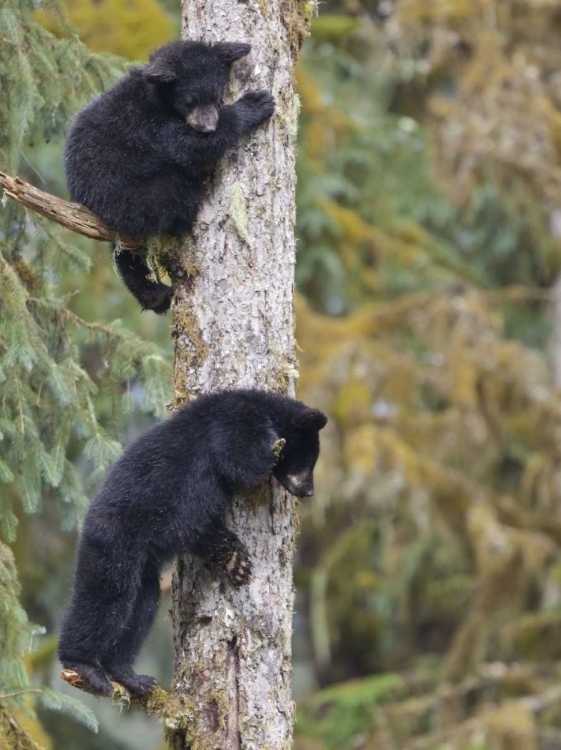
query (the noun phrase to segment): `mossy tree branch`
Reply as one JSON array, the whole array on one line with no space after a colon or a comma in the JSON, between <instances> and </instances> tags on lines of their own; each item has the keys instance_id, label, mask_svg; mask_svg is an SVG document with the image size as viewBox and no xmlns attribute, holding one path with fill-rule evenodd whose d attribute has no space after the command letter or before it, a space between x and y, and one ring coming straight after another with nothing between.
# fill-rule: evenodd
<instances>
[{"instance_id":1,"label":"mossy tree branch","mask_svg":"<svg viewBox=\"0 0 561 750\"><path fill-rule=\"evenodd\" d=\"M191 707L183 695L174 695L168 693L160 687L157 687L148 694L141 696L133 696L120 684L113 681L113 695L111 699L115 707L119 709L128 708L134 708L142 710L149 716L156 716L161 719L167 732L175 733L188 730ZM98 696L90 691L77 672L69 669L64 669L61 674L61 678L73 687L88 693ZM22 746L21 750L28 750L28 746ZM38 750L34 745L29 750ZM0 722L1 718L1 702L0 704Z\"/></svg>"},{"instance_id":2,"label":"mossy tree branch","mask_svg":"<svg viewBox=\"0 0 561 750\"><path fill-rule=\"evenodd\" d=\"M117 242L122 246L132 250L141 248L142 244L130 238L121 236L102 222L89 210L79 204L67 201L37 188L18 177L13 177L0 170L0 185L4 190L5 195L26 208L35 212L78 234L100 241L109 242Z\"/></svg>"},{"instance_id":3,"label":"mossy tree branch","mask_svg":"<svg viewBox=\"0 0 561 750\"><path fill-rule=\"evenodd\" d=\"M142 696L132 696L123 686L116 682L112 682L114 692L112 697L112 701L120 706L124 705L141 708L149 715L156 715L165 720L168 716L166 709L168 708L169 698L168 693L161 688L157 687L149 694ZM97 695L91 692L76 671L65 669L61 673L61 679L69 684L73 687L88 693Z\"/></svg>"}]
</instances>

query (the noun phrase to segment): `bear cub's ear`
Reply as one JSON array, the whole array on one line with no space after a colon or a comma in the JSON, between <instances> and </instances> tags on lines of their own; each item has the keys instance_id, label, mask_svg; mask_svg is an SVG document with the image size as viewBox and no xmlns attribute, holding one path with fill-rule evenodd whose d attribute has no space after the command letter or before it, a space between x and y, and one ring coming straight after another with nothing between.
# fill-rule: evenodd
<instances>
[{"instance_id":1,"label":"bear cub's ear","mask_svg":"<svg viewBox=\"0 0 561 750\"><path fill-rule=\"evenodd\" d=\"M236 43L220 42L213 45L213 47L221 56L224 61L230 64L243 57L247 56L251 50L251 45L244 43Z\"/></svg>"},{"instance_id":2,"label":"bear cub's ear","mask_svg":"<svg viewBox=\"0 0 561 750\"><path fill-rule=\"evenodd\" d=\"M148 82L157 84L162 83L170 83L174 81L178 78L178 73L167 59L160 57L150 61L145 67L143 71L143 76Z\"/></svg>"},{"instance_id":3,"label":"bear cub's ear","mask_svg":"<svg viewBox=\"0 0 561 750\"><path fill-rule=\"evenodd\" d=\"M310 408L306 408L297 415L296 420L298 426L305 428L319 430L323 429L329 421L324 413L317 409Z\"/></svg>"}]
</instances>

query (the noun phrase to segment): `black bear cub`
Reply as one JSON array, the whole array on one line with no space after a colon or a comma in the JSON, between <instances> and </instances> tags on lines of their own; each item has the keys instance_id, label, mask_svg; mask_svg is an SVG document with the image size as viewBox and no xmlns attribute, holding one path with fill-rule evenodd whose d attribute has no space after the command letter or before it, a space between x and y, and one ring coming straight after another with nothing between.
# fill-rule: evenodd
<instances>
[{"instance_id":1,"label":"black bear cub","mask_svg":"<svg viewBox=\"0 0 561 750\"><path fill-rule=\"evenodd\" d=\"M178 237L192 230L203 194L203 184L210 170L241 137L273 115L275 101L267 91L250 91L233 104L222 107L222 98L228 82L231 64L250 53L250 45L242 43L207 43L182 41L165 45L154 52L146 66L132 69L127 76L81 111L73 124L66 144L65 164L68 186L72 200L86 206L111 228L137 239L164 234ZM123 250L116 255L117 266L127 287L144 308L163 314L170 308L171 288L147 278L149 271L140 255Z\"/></svg>"},{"instance_id":2,"label":"black bear cub","mask_svg":"<svg viewBox=\"0 0 561 750\"><path fill-rule=\"evenodd\" d=\"M248 582L252 572L250 555L238 537L223 524L225 511L237 491L256 486L272 475L291 493L302 498L313 495L313 470L319 454L319 432L328 421L323 413L289 397L257 390L232 390L200 397L137 439L112 467L86 515L79 544L72 596L63 622L58 652L64 668L75 670L93 693L112 696L111 679L138 695L151 691L157 684L153 677L135 674L132 664L150 629L158 606L162 565L186 550L196 554L223 571L235 587ZM286 442L279 457L275 448L282 437Z\"/></svg>"}]
</instances>

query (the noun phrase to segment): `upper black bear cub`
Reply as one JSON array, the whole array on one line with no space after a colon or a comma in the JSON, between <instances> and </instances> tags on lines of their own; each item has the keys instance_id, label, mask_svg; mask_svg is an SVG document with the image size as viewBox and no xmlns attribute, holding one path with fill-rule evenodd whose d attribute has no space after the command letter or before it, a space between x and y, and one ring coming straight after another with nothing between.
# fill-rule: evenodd
<instances>
[{"instance_id":1,"label":"upper black bear cub","mask_svg":"<svg viewBox=\"0 0 561 750\"><path fill-rule=\"evenodd\" d=\"M274 100L267 91L250 91L232 105L222 106L222 98L228 82L231 64L251 51L250 44L186 42L182 41L166 45L155 51L145 67L132 69L126 77L80 112L73 125L66 144L65 163L69 192L73 200L86 206L113 229L137 239L163 234L179 236L192 230L203 194L203 184L210 170L241 137L274 114ZM122 250L116 257L117 266L126 285L144 308L163 314L170 308L171 289L163 284L148 280L149 269L137 254Z\"/></svg>"},{"instance_id":2,"label":"upper black bear cub","mask_svg":"<svg viewBox=\"0 0 561 750\"><path fill-rule=\"evenodd\" d=\"M302 497L313 495L313 470L319 454L319 432L328 421L323 413L291 398L258 390L233 390L199 397L135 441L115 463L87 512L79 544L73 591L63 623L58 652L63 667L75 670L93 692L112 696L111 680L115 680L137 695L151 690L157 682L151 677L134 673L131 666L152 624L158 606L161 567L174 556L188 549L222 569L236 587L246 583L251 576L251 560L245 545L223 523L225 511L237 491L258 485L272 474L290 493ZM280 437L287 441L278 459L274 447Z\"/></svg>"}]
</instances>

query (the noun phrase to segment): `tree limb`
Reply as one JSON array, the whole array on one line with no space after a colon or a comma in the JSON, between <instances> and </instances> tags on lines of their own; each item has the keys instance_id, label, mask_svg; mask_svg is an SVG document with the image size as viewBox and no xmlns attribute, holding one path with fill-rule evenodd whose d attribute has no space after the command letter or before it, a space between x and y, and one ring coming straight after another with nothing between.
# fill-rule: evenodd
<instances>
[{"instance_id":1,"label":"tree limb","mask_svg":"<svg viewBox=\"0 0 561 750\"><path fill-rule=\"evenodd\" d=\"M123 686L116 682L112 682L114 691L112 699L115 704L143 708L148 715L157 715L164 719L167 718L166 708L168 707L169 697L166 691L158 687L148 694L140 696L132 696ZM96 695L87 686L76 671L68 669L64 669L61 674L61 679L73 687L88 693Z\"/></svg>"},{"instance_id":2,"label":"tree limb","mask_svg":"<svg viewBox=\"0 0 561 750\"><path fill-rule=\"evenodd\" d=\"M32 210L74 232L96 240L108 242L117 242L128 249L138 249L143 246L141 242L127 237L120 236L97 218L90 210L79 204L67 201L37 188L18 177L12 177L0 170L0 187L4 188L5 195L25 207Z\"/></svg>"}]
</instances>

